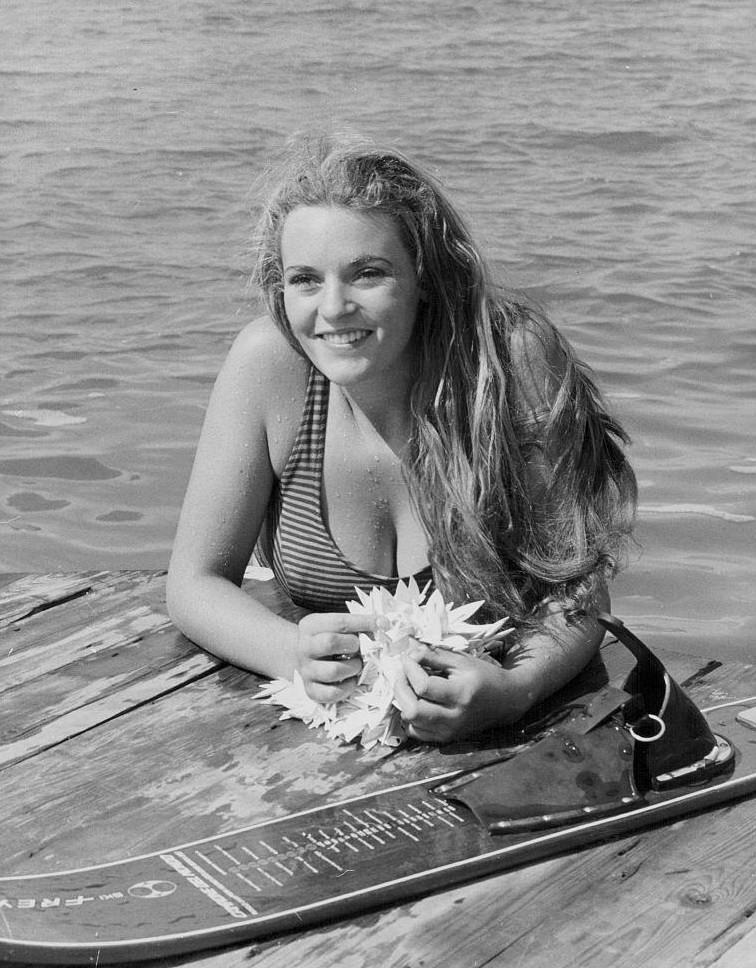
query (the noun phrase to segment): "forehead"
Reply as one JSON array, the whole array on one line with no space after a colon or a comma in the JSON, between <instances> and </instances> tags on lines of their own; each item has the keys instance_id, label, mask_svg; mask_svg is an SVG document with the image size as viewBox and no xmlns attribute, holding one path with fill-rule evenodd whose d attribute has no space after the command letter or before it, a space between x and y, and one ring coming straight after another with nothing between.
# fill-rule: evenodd
<instances>
[{"instance_id":1,"label":"forehead","mask_svg":"<svg viewBox=\"0 0 756 968\"><path fill-rule=\"evenodd\" d=\"M292 211L285 219L281 235L281 254L284 265L295 264L309 264L315 261L342 260L350 261L355 258L372 255L392 260L410 260L399 229L393 218L385 213L357 211L341 206L300 206Z\"/></svg>"}]
</instances>

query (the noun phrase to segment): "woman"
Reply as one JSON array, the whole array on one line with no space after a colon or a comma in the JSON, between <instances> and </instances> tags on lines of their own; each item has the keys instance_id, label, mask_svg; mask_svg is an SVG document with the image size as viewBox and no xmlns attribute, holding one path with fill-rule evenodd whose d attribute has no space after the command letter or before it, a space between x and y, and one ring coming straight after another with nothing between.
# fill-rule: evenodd
<instances>
[{"instance_id":1,"label":"woman","mask_svg":"<svg viewBox=\"0 0 756 968\"><path fill-rule=\"evenodd\" d=\"M289 678L298 670L311 697L327 703L347 696L360 672L358 633L372 631L369 619L343 611L356 586L395 585L398 577L432 578L448 601L485 600L488 619L508 615L519 631L499 664L419 646L408 659L396 694L411 736L442 742L520 718L531 706L573 678L596 652L602 634L591 613L608 607L606 580L616 568L633 519L635 479L620 447L626 436L606 412L588 375L554 327L539 314L499 295L464 224L435 182L396 152L321 141L301 143L264 210L258 233L257 282L266 298L270 316L250 324L237 338L213 391L180 521L167 584L172 619L195 642L227 661L264 674ZM239 590L244 570L256 546L294 602L309 610L298 625L284 620Z\"/></svg>"}]
</instances>

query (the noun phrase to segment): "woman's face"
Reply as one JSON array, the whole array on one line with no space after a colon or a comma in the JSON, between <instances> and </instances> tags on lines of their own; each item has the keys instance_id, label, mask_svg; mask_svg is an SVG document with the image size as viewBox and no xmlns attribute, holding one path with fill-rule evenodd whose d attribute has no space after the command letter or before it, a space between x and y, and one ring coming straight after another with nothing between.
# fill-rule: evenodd
<instances>
[{"instance_id":1,"label":"woman's face","mask_svg":"<svg viewBox=\"0 0 756 968\"><path fill-rule=\"evenodd\" d=\"M285 311L293 333L312 363L333 382L347 387L374 380L391 381L390 387L412 378L411 341L420 295L414 264L402 241L396 224L389 215L355 211L339 206L302 206L292 211L285 220L281 237Z\"/></svg>"}]
</instances>

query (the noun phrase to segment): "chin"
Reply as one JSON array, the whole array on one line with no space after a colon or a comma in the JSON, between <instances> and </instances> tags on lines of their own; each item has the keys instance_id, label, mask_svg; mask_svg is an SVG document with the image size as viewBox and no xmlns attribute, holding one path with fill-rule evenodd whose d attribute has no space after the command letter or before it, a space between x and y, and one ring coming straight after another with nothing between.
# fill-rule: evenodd
<instances>
[{"instance_id":1,"label":"chin","mask_svg":"<svg viewBox=\"0 0 756 968\"><path fill-rule=\"evenodd\" d=\"M315 361L316 366L323 373L332 384L344 387L349 387L357 385L366 380L371 378L374 374L371 368L367 367L359 369L329 365L321 366Z\"/></svg>"},{"instance_id":2,"label":"chin","mask_svg":"<svg viewBox=\"0 0 756 968\"><path fill-rule=\"evenodd\" d=\"M343 386L347 386L355 384L366 378L370 378L375 373L375 369L369 360L361 359L335 359L329 354L315 352L306 354L314 366L332 383Z\"/></svg>"}]
</instances>

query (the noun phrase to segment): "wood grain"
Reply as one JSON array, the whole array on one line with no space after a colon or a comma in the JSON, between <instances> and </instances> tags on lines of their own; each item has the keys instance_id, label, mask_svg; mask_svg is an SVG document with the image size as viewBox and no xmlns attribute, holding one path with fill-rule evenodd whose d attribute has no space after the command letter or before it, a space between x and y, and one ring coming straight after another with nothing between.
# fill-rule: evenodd
<instances>
[{"instance_id":1,"label":"wood grain","mask_svg":"<svg viewBox=\"0 0 756 968\"><path fill-rule=\"evenodd\" d=\"M339 746L297 722L279 722L278 711L255 700L259 678L221 663L196 648L171 627L164 606L164 575L141 572L27 576L0 585L0 804L5 822L1 853L3 874L31 873L117 858L207 836L335 798L358 794L466 765L478 751L472 743L449 748L411 747L394 753ZM161 959L156 965L234 966L332 968L380 964L392 968L457 968L469 965L538 968L673 968L677 966L756 967L756 933L751 926L756 903L756 800L746 801L407 903L307 931L190 958ZM755 667L665 652L662 659L701 706L756 693ZM252 582L248 590L293 618L297 613L272 583Z\"/></svg>"}]
</instances>

